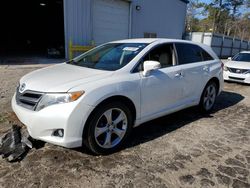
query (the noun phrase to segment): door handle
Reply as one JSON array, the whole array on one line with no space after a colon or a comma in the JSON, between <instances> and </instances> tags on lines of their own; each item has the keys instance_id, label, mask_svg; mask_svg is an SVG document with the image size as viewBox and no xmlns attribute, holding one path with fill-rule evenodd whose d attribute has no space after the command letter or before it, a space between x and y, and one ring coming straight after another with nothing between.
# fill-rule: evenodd
<instances>
[{"instance_id":1,"label":"door handle","mask_svg":"<svg viewBox=\"0 0 250 188\"><path fill-rule=\"evenodd\" d=\"M203 71L209 72L209 67L208 66L204 66L203 69Z\"/></svg>"},{"instance_id":2,"label":"door handle","mask_svg":"<svg viewBox=\"0 0 250 188\"><path fill-rule=\"evenodd\" d=\"M183 73L181 72L178 73L177 74L176 72L175 77L180 78L184 77L183 76Z\"/></svg>"}]
</instances>

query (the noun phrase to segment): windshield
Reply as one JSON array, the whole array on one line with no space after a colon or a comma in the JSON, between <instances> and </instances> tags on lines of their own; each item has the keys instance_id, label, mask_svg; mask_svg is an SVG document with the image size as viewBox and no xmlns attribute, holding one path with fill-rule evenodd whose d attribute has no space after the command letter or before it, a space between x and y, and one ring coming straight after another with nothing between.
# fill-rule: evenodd
<instances>
[{"instance_id":1,"label":"windshield","mask_svg":"<svg viewBox=\"0 0 250 188\"><path fill-rule=\"evenodd\" d=\"M240 53L238 54L232 58L232 60L237 61L243 61L250 62L250 53Z\"/></svg>"},{"instance_id":2,"label":"windshield","mask_svg":"<svg viewBox=\"0 0 250 188\"><path fill-rule=\"evenodd\" d=\"M90 51L85 53L74 59L68 62L70 64L76 65L78 66L90 68L103 70L114 71L119 69L125 66L126 65L148 45L144 43L109 43L96 48L96 49Z\"/></svg>"}]
</instances>

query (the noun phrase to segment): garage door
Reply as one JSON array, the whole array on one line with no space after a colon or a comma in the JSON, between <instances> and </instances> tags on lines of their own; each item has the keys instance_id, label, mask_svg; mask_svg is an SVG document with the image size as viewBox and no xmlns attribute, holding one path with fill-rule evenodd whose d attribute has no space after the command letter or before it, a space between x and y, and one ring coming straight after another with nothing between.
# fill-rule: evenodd
<instances>
[{"instance_id":1,"label":"garage door","mask_svg":"<svg viewBox=\"0 0 250 188\"><path fill-rule=\"evenodd\" d=\"M94 0L93 5L93 37L96 44L99 44L107 42L114 40L125 39L129 37L129 3L128 1L118 0Z\"/></svg>"}]
</instances>

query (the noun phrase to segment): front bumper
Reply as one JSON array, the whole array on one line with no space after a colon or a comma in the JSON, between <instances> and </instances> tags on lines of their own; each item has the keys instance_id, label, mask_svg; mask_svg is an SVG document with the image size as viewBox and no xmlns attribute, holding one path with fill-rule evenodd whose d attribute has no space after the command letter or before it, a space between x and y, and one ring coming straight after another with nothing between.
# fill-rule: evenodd
<instances>
[{"instance_id":1,"label":"front bumper","mask_svg":"<svg viewBox=\"0 0 250 188\"><path fill-rule=\"evenodd\" d=\"M250 73L246 74L241 74L233 73L228 71L224 71L223 74L224 81L225 80L232 81L241 83L245 83L250 84Z\"/></svg>"},{"instance_id":2,"label":"front bumper","mask_svg":"<svg viewBox=\"0 0 250 188\"><path fill-rule=\"evenodd\" d=\"M39 111L32 111L20 106L16 103L15 94L12 99L12 108L15 113L19 119L23 124L27 126L27 129L31 137L35 139L40 140L64 147L71 148L78 147L82 146L82 137L83 129L87 119L94 108L94 107L81 103L81 98L75 102L53 105L45 108ZM58 129L64 129L64 137L53 136L54 131Z\"/></svg>"}]
</instances>

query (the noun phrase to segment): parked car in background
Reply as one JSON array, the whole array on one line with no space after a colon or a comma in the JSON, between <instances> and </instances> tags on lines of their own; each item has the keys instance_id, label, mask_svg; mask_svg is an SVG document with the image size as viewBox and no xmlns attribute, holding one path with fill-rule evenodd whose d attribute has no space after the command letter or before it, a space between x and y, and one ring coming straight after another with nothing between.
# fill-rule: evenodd
<instances>
[{"instance_id":1,"label":"parked car in background","mask_svg":"<svg viewBox=\"0 0 250 188\"><path fill-rule=\"evenodd\" d=\"M237 54L232 58L229 58L229 60L226 64L225 62L223 77L224 77L224 80L228 80L237 82L246 83L250 84L250 51L244 51Z\"/></svg>"},{"instance_id":2,"label":"parked car in background","mask_svg":"<svg viewBox=\"0 0 250 188\"><path fill-rule=\"evenodd\" d=\"M87 147L95 154L105 154L115 152L128 138L132 128L150 120L169 114L188 107L199 105L200 109L205 112L211 111L215 103L216 96L221 92L223 85L223 65L210 47L187 41L167 39L131 39L112 42L97 47L68 62L41 69L28 74L22 77L12 100L12 107L17 116L27 127L29 133L33 138L69 148L78 147L83 145Z\"/></svg>"}]
</instances>

